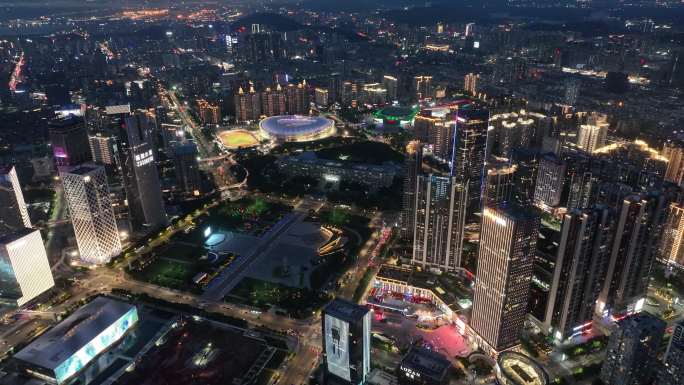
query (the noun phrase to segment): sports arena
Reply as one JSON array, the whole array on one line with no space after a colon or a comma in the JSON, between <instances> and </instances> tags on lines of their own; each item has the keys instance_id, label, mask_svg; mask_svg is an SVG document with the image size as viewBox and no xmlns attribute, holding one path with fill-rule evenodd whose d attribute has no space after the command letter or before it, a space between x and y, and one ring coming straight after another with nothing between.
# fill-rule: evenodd
<instances>
[{"instance_id":1,"label":"sports arena","mask_svg":"<svg viewBox=\"0 0 684 385\"><path fill-rule=\"evenodd\" d=\"M405 128L413 124L415 118L419 111L419 107L415 106L411 107L395 106L388 106L374 112L373 115L374 123L379 126L386 127L398 127Z\"/></svg>"},{"instance_id":2,"label":"sports arena","mask_svg":"<svg viewBox=\"0 0 684 385\"><path fill-rule=\"evenodd\" d=\"M259 140L252 132L245 130L241 130L233 130L220 132L217 136L220 142L223 147L230 150L251 147L253 147L259 144Z\"/></svg>"},{"instance_id":3,"label":"sports arena","mask_svg":"<svg viewBox=\"0 0 684 385\"><path fill-rule=\"evenodd\" d=\"M301 142L317 140L329 137L336 133L335 125L333 121L324 117L318 116L286 115L267 117L259 123L260 132L262 137L279 143L290 142Z\"/></svg>"}]
</instances>

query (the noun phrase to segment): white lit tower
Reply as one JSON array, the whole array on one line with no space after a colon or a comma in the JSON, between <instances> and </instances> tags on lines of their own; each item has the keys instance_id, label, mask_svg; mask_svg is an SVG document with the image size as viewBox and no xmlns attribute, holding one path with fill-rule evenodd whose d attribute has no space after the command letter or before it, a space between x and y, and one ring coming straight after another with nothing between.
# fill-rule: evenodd
<instances>
[{"instance_id":1,"label":"white lit tower","mask_svg":"<svg viewBox=\"0 0 684 385\"><path fill-rule=\"evenodd\" d=\"M118 255L122 250L112 204L110 199L105 167L85 164L77 167L69 171L61 173L62 180L81 260L85 262L96 264L106 263L112 258Z\"/></svg>"},{"instance_id":2,"label":"white lit tower","mask_svg":"<svg viewBox=\"0 0 684 385\"><path fill-rule=\"evenodd\" d=\"M31 228L31 223L20 186L19 180L14 166L0 166L0 233L2 233L16 229L27 228Z\"/></svg>"},{"instance_id":3,"label":"white lit tower","mask_svg":"<svg viewBox=\"0 0 684 385\"><path fill-rule=\"evenodd\" d=\"M25 228L0 236L0 285L0 302L20 307L55 286L54 281L45 248L39 230Z\"/></svg>"}]
</instances>

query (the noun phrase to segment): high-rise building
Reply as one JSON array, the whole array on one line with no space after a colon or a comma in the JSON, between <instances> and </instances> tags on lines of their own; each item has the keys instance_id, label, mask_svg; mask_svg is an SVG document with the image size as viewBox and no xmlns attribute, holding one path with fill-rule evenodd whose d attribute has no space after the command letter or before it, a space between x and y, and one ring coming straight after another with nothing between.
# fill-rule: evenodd
<instances>
[{"instance_id":1,"label":"high-rise building","mask_svg":"<svg viewBox=\"0 0 684 385\"><path fill-rule=\"evenodd\" d=\"M579 96L581 82L577 79L572 78L565 81L565 92L564 101L567 105L571 106L575 105Z\"/></svg>"},{"instance_id":2,"label":"high-rise building","mask_svg":"<svg viewBox=\"0 0 684 385\"><path fill-rule=\"evenodd\" d=\"M484 202L485 206L495 206L499 204L511 201L513 194L515 173L517 169L517 165L511 165L506 162L504 163L493 163L487 167L487 171L485 187Z\"/></svg>"},{"instance_id":3,"label":"high-rise building","mask_svg":"<svg viewBox=\"0 0 684 385\"><path fill-rule=\"evenodd\" d=\"M551 335L559 342L584 332L590 328L594 313L594 306L601 290L610 257L613 225L610 210L602 207L580 211L576 209L567 213L563 216L560 234L560 240L557 250L547 305L543 323L545 333Z\"/></svg>"},{"instance_id":4,"label":"high-rise building","mask_svg":"<svg viewBox=\"0 0 684 385\"><path fill-rule=\"evenodd\" d=\"M577 146L588 153L592 153L606 144L607 131L609 125L606 115L594 112L589 115L587 119L587 123L580 125L577 142Z\"/></svg>"},{"instance_id":5,"label":"high-rise building","mask_svg":"<svg viewBox=\"0 0 684 385\"><path fill-rule=\"evenodd\" d=\"M375 104L383 104L387 102L387 91L383 85L379 83L368 83L363 85L362 89L361 98L362 103L377 105Z\"/></svg>"},{"instance_id":6,"label":"high-rise building","mask_svg":"<svg viewBox=\"0 0 684 385\"><path fill-rule=\"evenodd\" d=\"M522 208L509 205L502 205L493 207L485 207L482 217L481 234L472 312L470 326L473 330L476 343L487 352L498 352L517 346L526 315L540 220L533 208Z\"/></svg>"},{"instance_id":7,"label":"high-rise building","mask_svg":"<svg viewBox=\"0 0 684 385\"><path fill-rule=\"evenodd\" d=\"M71 116L53 120L49 124L49 132L50 142L55 160L55 163L58 168L78 165L82 163L87 162L91 159L90 149L87 131L82 118L71 115Z\"/></svg>"},{"instance_id":8,"label":"high-rise building","mask_svg":"<svg viewBox=\"0 0 684 385\"><path fill-rule=\"evenodd\" d=\"M407 156L406 163L406 173L403 186L402 217L402 221L401 234L403 239L413 240L415 227L416 194L418 186L418 177L422 172L423 149L420 141L412 141L407 144L406 149Z\"/></svg>"},{"instance_id":9,"label":"high-rise building","mask_svg":"<svg viewBox=\"0 0 684 385\"><path fill-rule=\"evenodd\" d=\"M324 308L322 319L323 351L323 359L326 376L332 377L336 382L353 385L364 384L371 368L370 347L371 312L368 308L336 298Z\"/></svg>"},{"instance_id":10,"label":"high-rise building","mask_svg":"<svg viewBox=\"0 0 684 385\"><path fill-rule=\"evenodd\" d=\"M433 97L433 93L432 76L420 75L422 76L414 76L414 89L416 93L416 99L418 100L429 99Z\"/></svg>"},{"instance_id":11,"label":"high-rise building","mask_svg":"<svg viewBox=\"0 0 684 385\"><path fill-rule=\"evenodd\" d=\"M664 359L664 364L659 373L657 384L660 385L679 385L684 377L684 321L681 320L674 325L672 334Z\"/></svg>"},{"instance_id":12,"label":"high-rise building","mask_svg":"<svg viewBox=\"0 0 684 385\"><path fill-rule=\"evenodd\" d=\"M261 104L260 95L251 86L248 93L245 93L241 86L235 96L235 101L236 121L241 122L254 121L259 119L261 115Z\"/></svg>"},{"instance_id":13,"label":"high-rise building","mask_svg":"<svg viewBox=\"0 0 684 385\"><path fill-rule=\"evenodd\" d=\"M384 75L382 80L382 84L386 90L387 96L388 101L395 101L397 98L398 84L398 80L396 77L388 75Z\"/></svg>"},{"instance_id":14,"label":"high-rise building","mask_svg":"<svg viewBox=\"0 0 684 385\"><path fill-rule=\"evenodd\" d=\"M112 137L99 134L90 136L89 137L89 141L93 162L106 165L114 165L117 163L116 140Z\"/></svg>"},{"instance_id":15,"label":"high-rise building","mask_svg":"<svg viewBox=\"0 0 684 385\"><path fill-rule=\"evenodd\" d=\"M607 269L606 278L597 302L596 311L598 315L619 314L625 311L639 311L644 301L650 273L660 237L661 223L661 215L665 210L668 203L663 195L629 195L623 199L617 208L614 233L610 258Z\"/></svg>"},{"instance_id":16,"label":"high-rise building","mask_svg":"<svg viewBox=\"0 0 684 385\"><path fill-rule=\"evenodd\" d=\"M121 253L121 245L113 209L109 194L106 172L102 166L88 165L83 165L60 174L64 187L65 195L81 259L86 262L97 264L105 263L114 257Z\"/></svg>"},{"instance_id":17,"label":"high-rise building","mask_svg":"<svg viewBox=\"0 0 684 385\"><path fill-rule=\"evenodd\" d=\"M556 207L560 204L565 178L565 171L566 167L565 163L553 154L546 154L540 158L535 188L534 199L535 205L545 210Z\"/></svg>"},{"instance_id":18,"label":"high-rise building","mask_svg":"<svg viewBox=\"0 0 684 385\"><path fill-rule=\"evenodd\" d=\"M501 157L510 158L514 149L527 148L532 148L536 146L535 142L539 142L538 136L542 136L545 130L551 123L550 119L542 114L527 111L522 109L516 112L504 113L492 115L489 121L491 132L492 149L489 152Z\"/></svg>"},{"instance_id":19,"label":"high-rise building","mask_svg":"<svg viewBox=\"0 0 684 385\"><path fill-rule=\"evenodd\" d=\"M423 266L444 270L453 270L461 266L463 235L465 223L464 212L462 204L465 200L465 186L459 183L456 178L445 175L430 174L426 175L418 175L415 196L414 230L412 262Z\"/></svg>"},{"instance_id":20,"label":"high-rise building","mask_svg":"<svg viewBox=\"0 0 684 385\"><path fill-rule=\"evenodd\" d=\"M201 185L201 178L199 170L198 157L198 151L197 147L194 143L190 142L185 144L174 147L173 151L174 169L176 176L176 181L178 189L188 194L193 194L200 191Z\"/></svg>"},{"instance_id":21,"label":"high-rise building","mask_svg":"<svg viewBox=\"0 0 684 385\"><path fill-rule=\"evenodd\" d=\"M648 384L655 378L657 367L657 356L666 325L664 321L648 313L639 313L625 318L619 321L610 337L606 354L600 376L603 383L613 385L633 385Z\"/></svg>"},{"instance_id":22,"label":"high-rise building","mask_svg":"<svg viewBox=\"0 0 684 385\"><path fill-rule=\"evenodd\" d=\"M0 301L15 306L21 306L42 294L55 285L45 248L39 230L25 228L0 236L0 283Z\"/></svg>"},{"instance_id":23,"label":"high-rise building","mask_svg":"<svg viewBox=\"0 0 684 385\"><path fill-rule=\"evenodd\" d=\"M482 108L475 108L471 109L459 109L457 113L457 123L453 132L451 158L451 175L455 177L458 182L465 185L465 195L466 221L475 221L475 214L480 211L482 191L485 172L485 162L488 156L487 149L489 130L488 124L489 116L489 111Z\"/></svg>"},{"instance_id":24,"label":"high-rise building","mask_svg":"<svg viewBox=\"0 0 684 385\"><path fill-rule=\"evenodd\" d=\"M421 141L428 150L436 157L442 160L446 160L450 158L450 152L452 148L452 143L454 126L446 115L440 116L435 116L417 115L414 120L414 130L417 139Z\"/></svg>"},{"instance_id":25,"label":"high-rise building","mask_svg":"<svg viewBox=\"0 0 684 385\"><path fill-rule=\"evenodd\" d=\"M148 114L138 111L123 119L120 126L119 147L122 153L122 160L123 178L126 191L126 197L134 229L142 229L155 230L167 225L167 220L158 172L155 160L154 149L154 137L153 122Z\"/></svg>"},{"instance_id":26,"label":"high-rise building","mask_svg":"<svg viewBox=\"0 0 684 385\"><path fill-rule=\"evenodd\" d=\"M467 37L469 37L473 35L474 33L475 25L476 24L471 22L466 24L464 34Z\"/></svg>"},{"instance_id":27,"label":"high-rise building","mask_svg":"<svg viewBox=\"0 0 684 385\"><path fill-rule=\"evenodd\" d=\"M658 258L663 262L680 266L684 266L684 206L676 203L671 203L668 209L666 222L662 232L661 241L658 252Z\"/></svg>"},{"instance_id":28,"label":"high-rise building","mask_svg":"<svg viewBox=\"0 0 684 385\"><path fill-rule=\"evenodd\" d=\"M464 90L472 95L476 95L478 90L478 86L479 74L469 73L465 75L464 80Z\"/></svg>"},{"instance_id":29,"label":"high-rise building","mask_svg":"<svg viewBox=\"0 0 684 385\"><path fill-rule=\"evenodd\" d=\"M314 100L316 105L322 107L327 107L328 105L329 97L328 90L324 88L316 87L314 91Z\"/></svg>"},{"instance_id":30,"label":"high-rise building","mask_svg":"<svg viewBox=\"0 0 684 385\"><path fill-rule=\"evenodd\" d=\"M678 142L669 141L664 144L662 154L668 161L665 177L666 180L681 186L684 181L684 145Z\"/></svg>"},{"instance_id":31,"label":"high-rise building","mask_svg":"<svg viewBox=\"0 0 684 385\"><path fill-rule=\"evenodd\" d=\"M205 100L200 99L197 100L198 112L199 117L202 124L209 124L216 125L221 122L221 115L220 106L212 104Z\"/></svg>"},{"instance_id":32,"label":"high-rise building","mask_svg":"<svg viewBox=\"0 0 684 385\"><path fill-rule=\"evenodd\" d=\"M0 166L0 234L10 231L31 227L31 223L21 189L18 177L14 166Z\"/></svg>"}]
</instances>

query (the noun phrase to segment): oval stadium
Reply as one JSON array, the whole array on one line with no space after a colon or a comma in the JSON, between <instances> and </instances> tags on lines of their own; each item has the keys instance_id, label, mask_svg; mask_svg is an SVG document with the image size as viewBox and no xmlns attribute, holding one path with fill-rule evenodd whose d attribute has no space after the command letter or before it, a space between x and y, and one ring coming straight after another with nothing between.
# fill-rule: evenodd
<instances>
[{"instance_id":1,"label":"oval stadium","mask_svg":"<svg viewBox=\"0 0 684 385\"><path fill-rule=\"evenodd\" d=\"M334 135L336 131L335 125L333 121L327 118L319 116L284 115L274 116L263 119L259 124L261 134L264 138L272 140L276 142L300 142L318 140Z\"/></svg>"},{"instance_id":2,"label":"oval stadium","mask_svg":"<svg viewBox=\"0 0 684 385\"><path fill-rule=\"evenodd\" d=\"M549 385L549 380L548 375L541 365L531 358L523 354L506 350L499 355L495 369L495 373L498 385Z\"/></svg>"}]
</instances>

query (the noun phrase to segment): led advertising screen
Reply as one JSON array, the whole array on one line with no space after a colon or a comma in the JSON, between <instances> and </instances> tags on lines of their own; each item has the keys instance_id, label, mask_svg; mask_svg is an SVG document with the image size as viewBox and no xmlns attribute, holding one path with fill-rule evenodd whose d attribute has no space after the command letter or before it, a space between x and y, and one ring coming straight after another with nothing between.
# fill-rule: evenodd
<instances>
[{"instance_id":1,"label":"led advertising screen","mask_svg":"<svg viewBox=\"0 0 684 385\"><path fill-rule=\"evenodd\" d=\"M325 337L327 365L329 372L347 381L351 381L350 367L349 362L349 349L348 345L349 337L349 326L347 322L338 319L326 314L325 317Z\"/></svg>"},{"instance_id":2,"label":"led advertising screen","mask_svg":"<svg viewBox=\"0 0 684 385\"><path fill-rule=\"evenodd\" d=\"M107 328L91 341L66 360L55 369L55 379L59 385L81 370L95 357L120 339L126 332L131 327L137 323L138 319L137 308L130 308L132 309Z\"/></svg>"}]
</instances>

